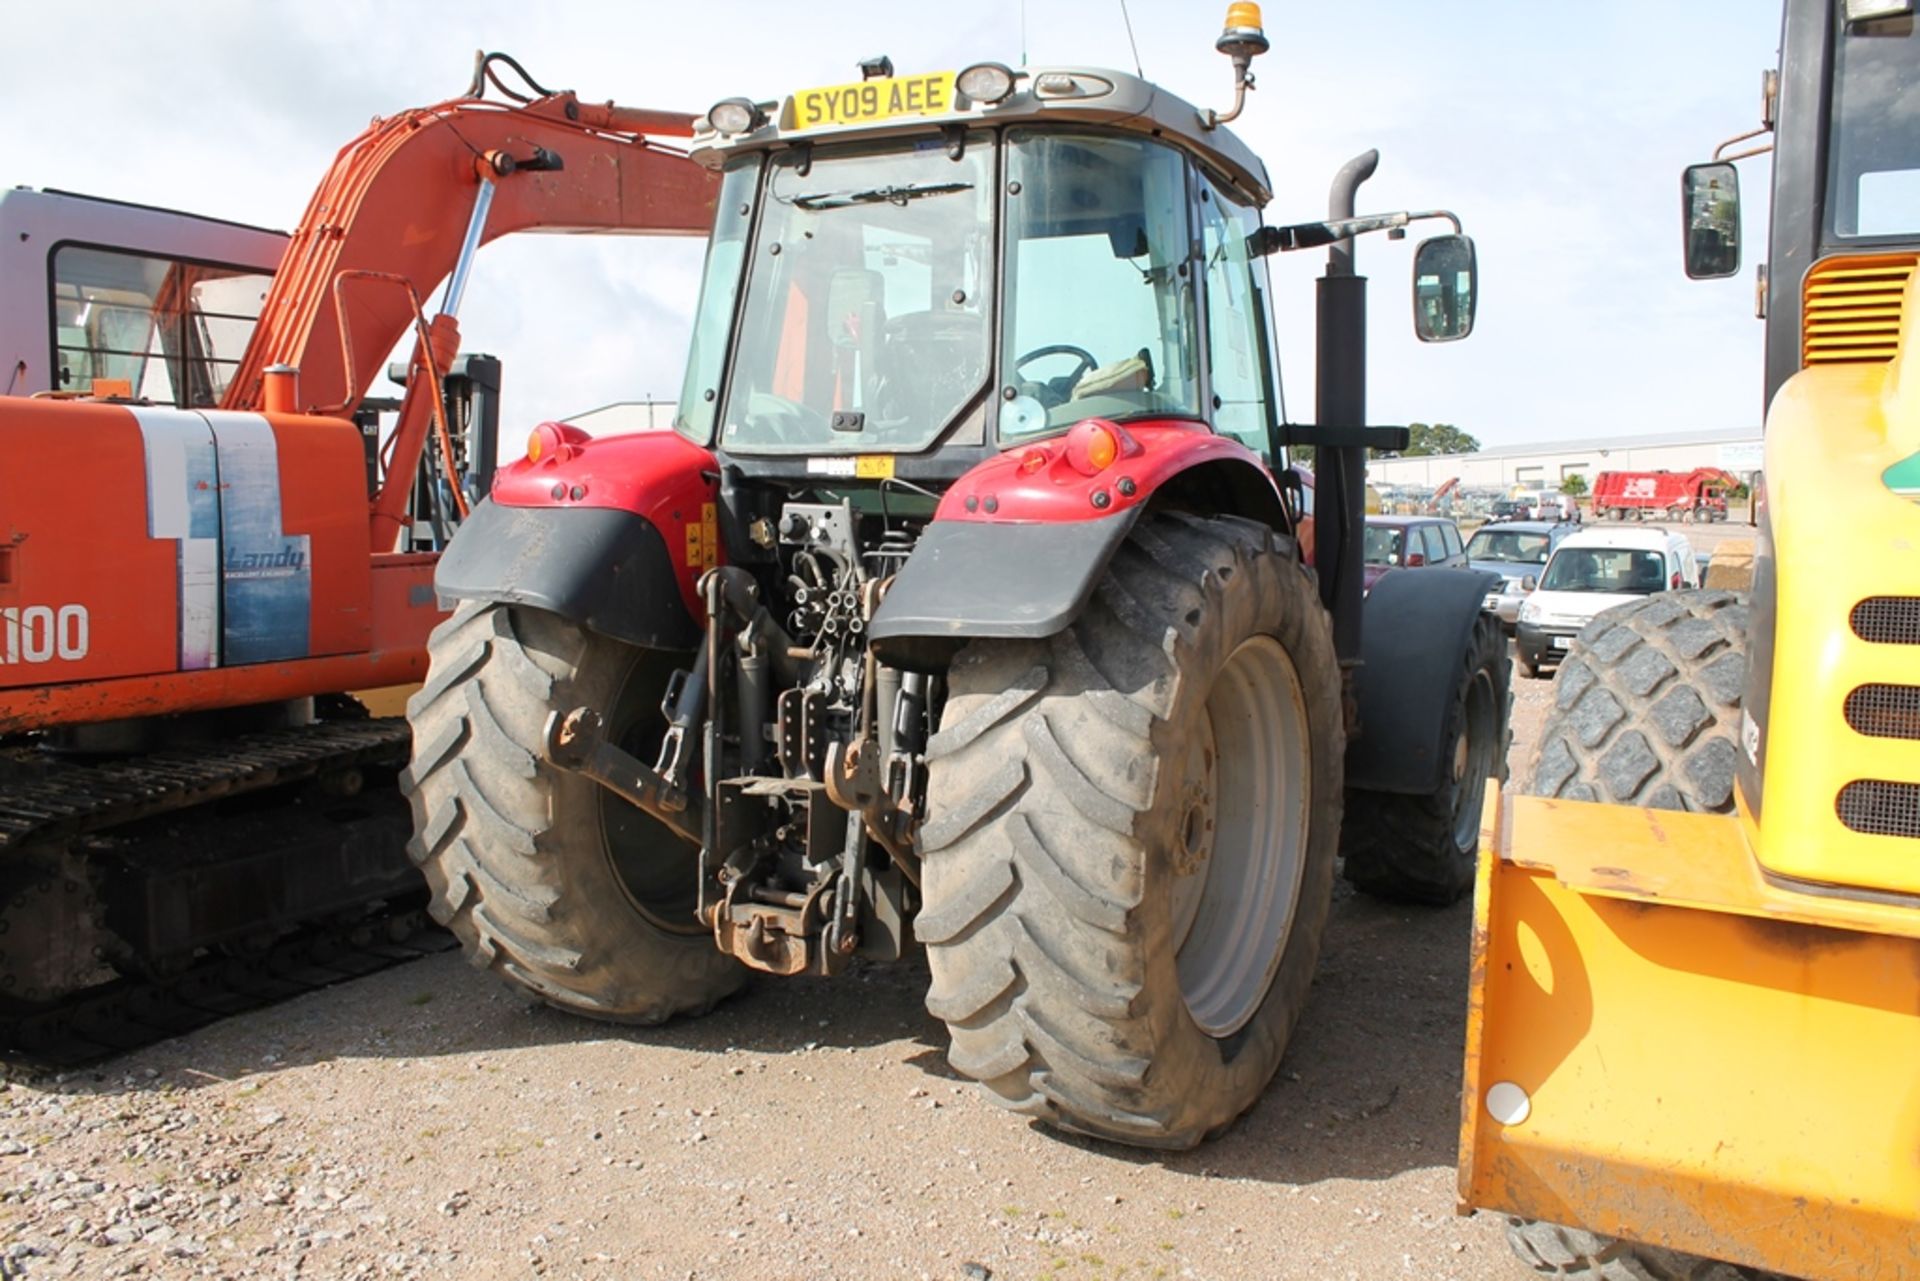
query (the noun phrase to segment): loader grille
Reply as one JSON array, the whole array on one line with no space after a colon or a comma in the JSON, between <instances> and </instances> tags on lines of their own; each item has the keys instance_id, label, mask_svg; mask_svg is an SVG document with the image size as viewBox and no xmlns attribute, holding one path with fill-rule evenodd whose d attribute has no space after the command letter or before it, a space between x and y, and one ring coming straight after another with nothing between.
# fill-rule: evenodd
<instances>
[{"instance_id":1,"label":"loader grille","mask_svg":"<svg viewBox=\"0 0 1920 1281\"><path fill-rule=\"evenodd\" d=\"M1913 254L1836 257L1817 263L1807 274L1804 290L1802 363L1806 364L1876 362L1890 361L1897 352L1903 295L1915 265Z\"/></svg>"},{"instance_id":2,"label":"loader grille","mask_svg":"<svg viewBox=\"0 0 1920 1281\"><path fill-rule=\"evenodd\" d=\"M1872 737L1920 741L1920 687L1877 683L1858 686L1847 697L1844 710L1847 724L1859 733Z\"/></svg>"},{"instance_id":3,"label":"loader grille","mask_svg":"<svg viewBox=\"0 0 1920 1281\"><path fill-rule=\"evenodd\" d=\"M1851 830L1868 835L1920 838L1920 784L1874 780L1863 780L1847 784L1839 793L1836 804L1840 821Z\"/></svg>"},{"instance_id":4,"label":"loader grille","mask_svg":"<svg viewBox=\"0 0 1920 1281\"><path fill-rule=\"evenodd\" d=\"M1871 643L1920 645L1920 597L1879 596L1863 599L1854 606L1850 615L1850 624L1856 635Z\"/></svg>"}]
</instances>

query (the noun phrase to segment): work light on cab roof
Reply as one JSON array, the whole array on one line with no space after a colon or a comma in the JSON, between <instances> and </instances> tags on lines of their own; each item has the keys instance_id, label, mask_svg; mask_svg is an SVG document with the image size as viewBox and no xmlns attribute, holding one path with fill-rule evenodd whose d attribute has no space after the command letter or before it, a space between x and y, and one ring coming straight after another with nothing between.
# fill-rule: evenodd
<instances>
[{"instance_id":1,"label":"work light on cab roof","mask_svg":"<svg viewBox=\"0 0 1920 1281\"><path fill-rule=\"evenodd\" d=\"M1252 58L1268 51L1270 44L1264 33L1259 5L1243 0L1229 5L1222 33L1216 42L1216 49L1232 59L1235 77L1235 99L1233 107L1224 114L1212 111L1202 113L1203 124L1208 130L1236 119L1243 110L1246 92L1256 87L1250 68Z\"/></svg>"},{"instance_id":2,"label":"work light on cab roof","mask_svg":"<svg viewBox=\"0 0 1920 1281\"><path fill-rule=\"evenodd\" d=\"M955 81L957 89L971 101L985 105L997 104L1011 94L1016 83L1013 70L1000 63L987 62L975 64L964 69L958 74Z\"/></svg>"}]
</instances>

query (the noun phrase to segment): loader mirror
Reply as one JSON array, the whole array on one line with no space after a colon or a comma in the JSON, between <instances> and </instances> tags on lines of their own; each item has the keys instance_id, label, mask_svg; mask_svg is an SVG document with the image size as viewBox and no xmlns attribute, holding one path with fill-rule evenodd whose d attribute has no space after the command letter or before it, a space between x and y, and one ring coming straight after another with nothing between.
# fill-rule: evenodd
<instances>
[{"instance_id":1,"label":"loader mirror","mask_svg":"<svg viewBox=\"0 0 1920 1281\"><path fill-rule=\"evenodd\" d=\"M1472 332L1477 300L1477 258L1472 238L1454 233L1423 240L1416 252L1413 273L1414 324L1417 337L1423 342L1447 342L1464 338Z\"/></svg>"},{"instance_id":2,"label":"loader mirror","mask_svg":"<svg viewBox=\"0 0 1920 1281\"><path fill-rule=\"evenodd\" d=\"M1708 163L1689 166L1683 173L1683 202L1685 270L1689 279L1719 279L1737 275L1740 269L1738 173L1732 163Z\"/></svg>"}]
</instances>

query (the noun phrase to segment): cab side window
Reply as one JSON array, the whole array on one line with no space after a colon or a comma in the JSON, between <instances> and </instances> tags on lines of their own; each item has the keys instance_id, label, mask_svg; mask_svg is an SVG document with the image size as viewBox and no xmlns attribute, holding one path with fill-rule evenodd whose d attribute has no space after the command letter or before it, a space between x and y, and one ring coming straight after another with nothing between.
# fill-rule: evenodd
<instances>
[{"instance_id":1,"label":"cab side window","mask_svg":"<svg viewBox=\"0 0 1920 1281\"><path fill-rule=\"evenodd\" d=\"M1464 550L1457 527L1450 524L1439 526L1448 558L1460 557Z\"/></svg>"},{"instance_id":2,"label":"cab side window","mask_svg":"<svg viewBox=\"0 0 1920 1281\"><path fill-rule=\"evenodd\" d=\"M250 270L66 243L53 251L51 304L55 320L54 365L56 389L85 392L96 379L125 380L133 395L186 408L217 405L250 341L271 277Z\"/></svg>"},{"instance_id":3,"label":"cab side window","mask_svg":"<svg viewBox=\"0 0 1920 1281\"><path fill-rule=\"evenodd\" d=\"M1260 226L1259 212L1204 176L1199 183L1199 207L1211 379L1211 416L1216 432L1233 437L1271 461L1271 384L1267 355L1264 262L1249 255L1248 239Z\"/></svg>"}]
</instances>

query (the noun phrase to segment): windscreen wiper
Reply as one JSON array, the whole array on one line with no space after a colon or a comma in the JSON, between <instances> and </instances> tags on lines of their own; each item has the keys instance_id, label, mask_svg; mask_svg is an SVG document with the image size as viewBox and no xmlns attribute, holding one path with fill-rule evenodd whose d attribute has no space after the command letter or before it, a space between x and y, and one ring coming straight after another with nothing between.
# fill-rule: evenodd
<instances>
[{"instance_id":1,"label":"windscreen wiper","mask_svg":"<svg viewBox=\"0 0 1920 1281\"><path fill-rule=\"evenodd\" d=\"M903 206L910 200L929 196L950 194L972 189L974 184L963 182L949 182L926 184L908 184L904 186L886 186L845 193L818 193L794 197L791 203L809 211L815 211L882 202Z\"/></svg>"}]
</instances>

